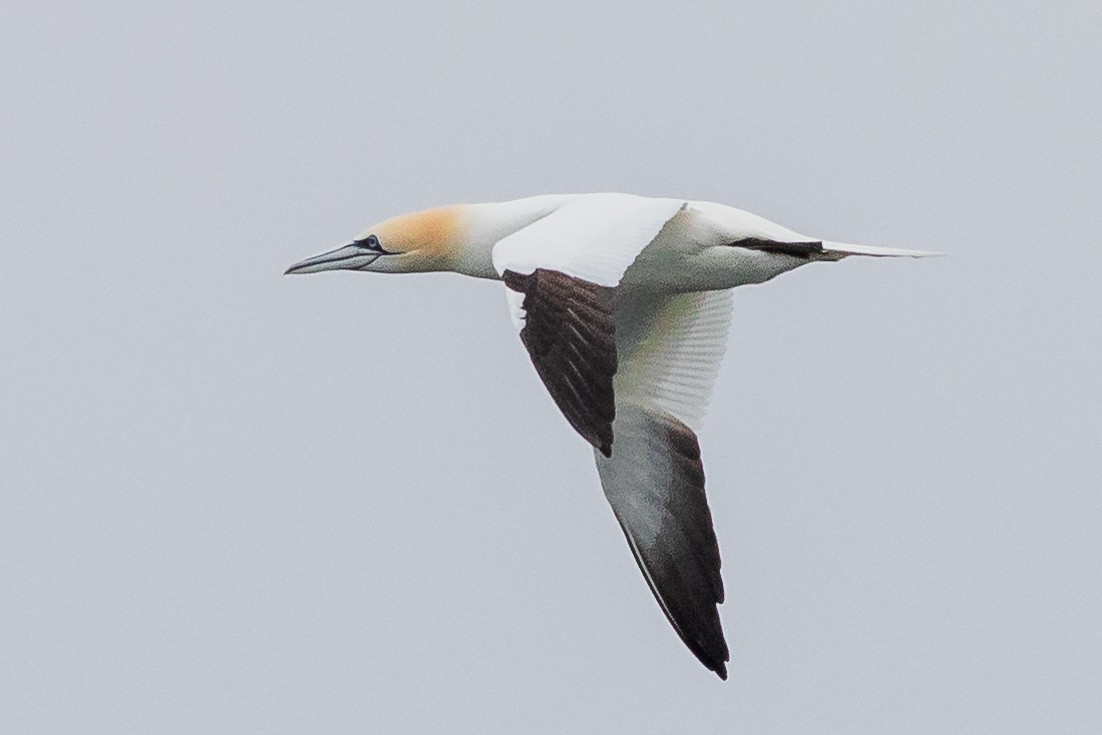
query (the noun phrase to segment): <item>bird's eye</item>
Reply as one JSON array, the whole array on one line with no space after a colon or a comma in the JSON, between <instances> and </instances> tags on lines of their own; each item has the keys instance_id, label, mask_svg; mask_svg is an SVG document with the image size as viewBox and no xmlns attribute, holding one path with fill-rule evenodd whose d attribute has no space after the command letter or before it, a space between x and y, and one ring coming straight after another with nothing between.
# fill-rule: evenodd
<instances>
[{"instance_id":1,"label":"bird's eye","mask_svg":"<svg viewBox=\"0 0 1102 735\"><path fill-rule=\"evenodd\" d=\"M384 252L376 236L373 234L362 239L354 241L353 244L359 247L381 253Z\"/></svg>"}]
</instances>

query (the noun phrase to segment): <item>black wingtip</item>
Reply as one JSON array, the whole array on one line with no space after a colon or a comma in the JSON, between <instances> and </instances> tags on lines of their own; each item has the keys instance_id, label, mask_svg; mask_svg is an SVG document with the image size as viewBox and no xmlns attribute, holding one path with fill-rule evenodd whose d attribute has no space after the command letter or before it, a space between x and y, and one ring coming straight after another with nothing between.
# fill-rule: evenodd
<instances>
[{"instance_id":1,"label":"black wingtip","mask_svg":"<svg viewBox=\"0 0 1102 735\"><path fill-rule=\"evenodd\" d=\"M721 680L726 681L728 678L728 674L725 662L720 662L714 670L717 675Z\"/></svg>"},{"instance_id":2,"label":"black wingtip","mask_svg":"<svg viewBox=\"0 0 1102 735\"><path fill-rule=\"evenodd\" d=\"M606 442L601 444L598 448L602 455L603 455L607 458L610 458L612 453L612 447L610 442Z\"/></svg>"}]
</instances>

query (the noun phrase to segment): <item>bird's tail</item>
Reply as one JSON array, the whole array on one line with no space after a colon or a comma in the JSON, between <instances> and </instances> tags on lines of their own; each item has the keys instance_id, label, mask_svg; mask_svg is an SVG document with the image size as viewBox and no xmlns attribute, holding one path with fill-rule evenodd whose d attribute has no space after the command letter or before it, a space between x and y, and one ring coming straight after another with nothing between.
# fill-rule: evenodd
<instances>
[{"instance_id":1,"label":"bird's tail","mask_svg":"<svg viewBox=\"0 0 1102 735\"><path fill-rule=\"evenodd\" d=\"M828 259L835 260L854 255L877 257L907 257L918 258L944 255L943 253L927 251L902 249L836 242L823 241L823 253Z\"/></svg>"}]
</instances>

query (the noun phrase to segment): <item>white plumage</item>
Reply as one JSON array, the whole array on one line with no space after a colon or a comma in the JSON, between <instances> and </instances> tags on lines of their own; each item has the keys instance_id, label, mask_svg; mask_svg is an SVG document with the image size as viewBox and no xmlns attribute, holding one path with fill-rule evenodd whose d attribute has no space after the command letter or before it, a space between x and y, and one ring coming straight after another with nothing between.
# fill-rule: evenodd
<instances>
[{"instance_id":1,"label":"white plumage","mask_svg":"<svg viewBox=\"0 0 1102 735\"><path fill-rule=\"evenodd\" d=\"M500 276L507 270L528 275L538 268L556 270L604 286L616 286L639 254L686 204L682 200L648 198L622 194L594 194L571 198L550 214L501 239L493 245L492 258L495 269Z\"/></svg>"},{"instance_id":2,"label":"white plumage","mask_svg":"<svg viewBox=\"0 0 1102 735\"><path fill-rule=\"evenodd\" d=\"M732 298L730 290L657 295L643 293L622 295L616 306L616 339L620 357L619 368L614 381L615 394L622 400L667 412L695 431L699 430L726 346L731 317Z\"/></svg>"}]
</instances>

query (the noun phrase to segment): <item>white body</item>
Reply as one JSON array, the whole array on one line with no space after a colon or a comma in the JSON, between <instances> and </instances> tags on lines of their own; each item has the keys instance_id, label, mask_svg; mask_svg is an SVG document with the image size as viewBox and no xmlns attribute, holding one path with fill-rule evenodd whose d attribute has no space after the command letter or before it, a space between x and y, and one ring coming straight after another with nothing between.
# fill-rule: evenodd
<instances>
[{"instance_id":1,"label":"white body","mask_svg":"<svg viewBox=\"0 0 1102 735\"><path fill-rule=\"evenodd\" d=\"M706 201L689 201L683 203L650 243L639 254L621 281L621 285L669 293L723 289L766 281L807 261L765 252L727 247L738 240L754 236L784 242L799 242L817 239L793 231L769 220L730 206ZM456 253L457 259L452 270L476 277L501 279L493 261L494 247L503 239L533 225L569 204L585 199L630 197L622 194L585 194L581 195L545 195L504 202L465 205L461 217L468 234ZM908 256L920 257L929 253L825 241L823 246L839 255ZM580 218L579 227L598 226L602 208L595 207L592 216ZM591 238L585 238L585 245L596 245ZM565 248L572 243L561 241L558 245Z\"/></svg>"}]
</instances>

